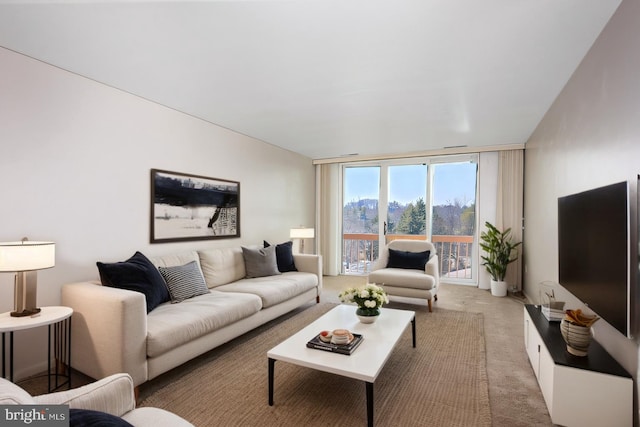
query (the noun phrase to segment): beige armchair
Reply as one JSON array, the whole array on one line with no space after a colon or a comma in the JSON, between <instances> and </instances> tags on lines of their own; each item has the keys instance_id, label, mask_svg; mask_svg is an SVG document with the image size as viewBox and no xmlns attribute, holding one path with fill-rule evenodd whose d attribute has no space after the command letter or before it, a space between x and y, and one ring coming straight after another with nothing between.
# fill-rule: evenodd
<instances>
[{"instance_id":1,"label":"beige armchair","mask_svg":"<svg viewBox=\"0 0 640 427\"><path fill-rule=\"evenodd\" d=\"M121 373L112 375L84 386L70 390L35 396L32 396L20 387L3 378L0 378L0 405L36 405L51 404L68 405L70 409L83 409L103 412L121 418L134 426L173 427L193 427L193 425L182 418L170 412L157 408L148 407L136 408L135 402L133 381L129 375Z\"/></svg>"},{"instance_id":2,"label":"beige armchair","mask_svg":"<svg viewBox=\"0 0 640 427\"><path fill-rule=\"evenodd\" d=\"M438 258L435 247L431 242L422 240L414 240L398 239L390 242L380 252L379 257L374 264L368 278L368 283L373 283L383 287L389 296L396 296L426 299L429 307L429 312L432 312L432 301L437 299L437 291L439 284ZM427 260L425 251L429 251Z\"/></svg>"}]
</instances>

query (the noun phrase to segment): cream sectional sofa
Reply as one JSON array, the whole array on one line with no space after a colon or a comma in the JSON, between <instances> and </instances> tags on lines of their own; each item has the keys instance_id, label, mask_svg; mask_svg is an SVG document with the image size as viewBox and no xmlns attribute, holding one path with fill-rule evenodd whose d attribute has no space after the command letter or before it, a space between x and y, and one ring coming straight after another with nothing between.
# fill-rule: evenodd
<instances>
[{"instance_id":1,"label":"cream sectional sofa","mask_svg":"<svg viewBox=\"0 0 640 427\"><path fill-rule=\"evenodd\" d=\"M319 302L322 285L321 257L317 255L293 254L296 270L263 277L247 278L242 247L201 250L149 259L157 268L182 266L193 261L197 263L210 292L187 299L178 303L164 302L147 313L145 294L138 292L103 285L96 281L67 284L62 287L62 304L73 308L71 345L72 349L71 366L96 380L115 373L128 373L137 386L257 327L311 301Z\"/></svg>"}]
</instances>

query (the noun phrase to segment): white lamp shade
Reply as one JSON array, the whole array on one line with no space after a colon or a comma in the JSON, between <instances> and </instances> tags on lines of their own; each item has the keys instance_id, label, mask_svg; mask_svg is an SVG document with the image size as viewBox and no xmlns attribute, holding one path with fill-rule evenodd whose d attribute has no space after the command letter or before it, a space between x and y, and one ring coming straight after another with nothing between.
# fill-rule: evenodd
<instances>
[{"instance_id":1,"label":"white lamp shade","mask_svg":"<svg viewBox=\"0 0 640 427\"><path fill-rule=\"evenodd\" d=\"M16 272L37 270L49 268L55 266L55 245L53 242L31 241L26 240L17 242L0 242L0 272Z\"/></svg>"},{"instance_id":2,"label":"white lamp shade","mask_svg":"<svg viewBox=\"0 0 640 427\"><path fill-rule=\"evenodd\" d=\"M292 228L290 231L290 238L306 239L307 238L314 238L314 228L308 228L302 227L300 228Z\"/></svg>"}]
</instances>

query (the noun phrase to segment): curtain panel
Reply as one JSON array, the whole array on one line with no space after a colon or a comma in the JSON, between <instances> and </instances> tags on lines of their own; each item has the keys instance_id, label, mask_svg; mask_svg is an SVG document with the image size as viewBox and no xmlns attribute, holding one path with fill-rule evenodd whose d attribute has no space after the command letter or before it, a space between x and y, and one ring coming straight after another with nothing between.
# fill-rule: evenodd
<instances>
[{"instance_id":1,"label":"curtain panel","mask_svg":"<svg viewBox=\"0 0 640 427\"><path fill-rule=\"evenodd\" d=\"M511 237L515 242L522 241L523 233L523 191L524 169L524 150L509 150L500 152L498 171L498 186L497 197L496 226L501 230L511 228ZM514 287L518 290L522 290L522 272L523 268L522 249L523 244L517 247L518 259L509 265L505 279L510 287Z\"/></svg>"},{"instance_id":2,"label":"curtain panel","mask_svg":"<svg viewBox=\"0 0 640 427\"><path fill-rule=\"evenodd\" d=\"M341 171L341 166L335 163L329 164L316 165L317 181L319 187L316 191L316 204L319 214L316 223L318 224L317 237L317 253L322 255L323 271L325 275L335 276L340 274L341 260L341 209L342 182Z\"/></svg>"}]
</instances>

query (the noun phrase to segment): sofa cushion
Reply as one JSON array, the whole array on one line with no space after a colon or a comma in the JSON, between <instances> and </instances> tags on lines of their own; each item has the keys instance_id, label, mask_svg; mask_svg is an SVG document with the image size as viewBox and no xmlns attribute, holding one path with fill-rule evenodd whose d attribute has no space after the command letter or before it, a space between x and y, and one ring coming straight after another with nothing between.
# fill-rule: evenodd
<instances>
[{"instance_id":1,"label":"sofa cushion","mask_svg":"<svg viewBox=\"0 0 640 427\"><path fill-rule=\"evenodd\" d=\"M160 304L170 300L170 296L164 280L157 268L151 263L149 259L140 252L136 252L132 257L125 261L113 263L108 263L96 262L100 276L103 285L112 287L140 292L145 295L147 311L149 313Z\"/></svg>"},{"instance_id":2,"label":"sofa cushion","mask_svg":"<svg viewBox=\"0 0 640 427\"><path fill-rule=\"evenodd\" d=\"M237 292L250 294L259 296L262 301L263 308L267 308L277 304L288 300L318 286L318 278L315 274L303 272L287 272L280 275L257 278L246 279L235 282L216 288L217 291L226 292Z\"/></svg>"},{"instance_id":3,"label":"sofa cushion","mask_svg":"<svg viewBox=\"0 0 640 427\"><path fill-rule=\"evenodd\" d=\"M278 269L281 273L286 272L293 271L297 271L294 260L293 253L293 242L289 241L284 243L278 244L276 246L276 260ZM267 241L263 241L264 248L271 246Z\"/></svg>"},{"instance_id":4,"label":"sofa cushion","mask_svg":"<svg viewBox=\"0 0 640 427\"><path fill-rule=\"evenodd\" d=\"M232 248L214 249L202 250L198 251L201 267L207 286L211 288L222 285L245 278L246 272L242 250L239 246Z\"/></svg>"},{"instance_id":5,"label":"sofa cushion","mask_svg":"<svg viewBox=\"0 0 640 427\"><path fill-rule=\"evenodd\" d=\"M205 294L210 292L205 283L204 278L196 261L192 261L184 265L171 267L159 267L159 271L165 280L171 297L172 302L177 303L192 297Z\"/></svg>"},{"instance_id":6,"label":"sofa cushion","mask_svg":"<svg viewBox=\"0 0 640 427\"><path fill-rule=\"evenodd\" d=\"M254 278L277 275L280 274L277 265L275 247L273 246L262 248L248 248L243 246L242 248L244 261L245 262L246 278Z\"/></svg>"},{"instance_id":7,"label":"sofa cushion","mask_svg":"<svg viewBox=\"0 0 640 427\"><path fill-rule=\"evenodd\" d=\"M200 262L199 257L197 251L188 251L186 252L150 257L149 256L149 260L157 267L170 267L179 266L187 264L192 261L197 261L199 269L200 267Z\"/></svg>"},{"instance_id":8,"label":"sofa cushion","mask_svg":"<svg viewBox=\"0 0 640 427\"><path fill-rule=\"evenodd\" d=\"M430 255L430 251L417 252L413 252L390 249L389 247L389 256L387 266L389 268L399 268L424 270Z\"/></svg>"},{"instance_id":9,"label":"sofa cushion","mask_svg":"<svg viewBox=\"0 0 640 427\"><path fill-rule=\"evenodd\" d=\"M85 409L73 409L69 409L69 427L93 427L97 426L104 427L134 427L130 423L117 416L98 411Z\"/></svg>"},{"instance_id":10,"label":"sofa cushion","mask_svg":"<svg viewBox=\"0 0 640 427\"><path fill-rule=\"evenodd\" d=\"M261 300L258 296L248 294L220 292L213 290L209 293L185 300L180 304L164 304L158 307L147 316L147 357L155 357L161 355L167 351L256 313L262 308Z\"/></svg>"}]
</instances>

